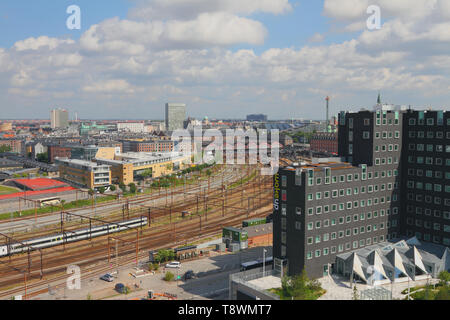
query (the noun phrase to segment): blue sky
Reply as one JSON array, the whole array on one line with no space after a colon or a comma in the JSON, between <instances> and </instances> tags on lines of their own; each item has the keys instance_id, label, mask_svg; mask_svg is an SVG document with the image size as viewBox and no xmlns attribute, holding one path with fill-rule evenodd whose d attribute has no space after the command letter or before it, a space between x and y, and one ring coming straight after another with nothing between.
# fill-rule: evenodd
<instances>
[{"instance_id":1,"label":"blue sky","mask_svg":"<svg viewBox=\"0 0 450 320\"><path fill-rule=\"evenodd\" d=\"M59 37L70 36L76 39L90 26L108 18L116 16L125 18L131 2L127 0L101 1L83 0L74 1L72 0L39 0L35 1L23 0L5 0L0 2L0 46L5 47L10 47L18 40L45 35L52 37ZM69 30L66 27L66 22L68 15L65 10L71 5L78 5L82 11L82 30Z\"/></svg>"},{"instance_id":2,"label":"blue sky","mask_svg":"<svg viewBox=\"0 0 450 320\"><path fill-rule=\"evenodd\" d=\"M76 39L92 25L116 16L125 19L129 9L135 5L132 1L126 0L103 1L81 0L76 1L70 0L40 0L36 1L22 0L5 0L0 3L0 47L10 47L18 40L45 35L52 37L69 37ZM278 47L300 47L308 43L308 39L317 32L325 33L329 30L328 20L322 13L323 1L298 1L292 1L293 11L279 16L266 13L256 13L248 16L264 23L268 30L269 34L264 44L255 48L260 52L269 48ZM82 11L82 25L81 30L67 30L66 25L67 16L66 10L69 5L78 5ZM334 33L327 38L325 43L335 42L347 38L343 35ZM250 47L245 45L233 47L237 49Z\"/></svg>"},{"instance_id":3,"label":"blue sky","mask_svg":"<svg viewBox=\"0 0 450 320\"><path fill-rule=\"evenodd\" d=\"M371 108L380 89L385 102L417 106L447 107L450 96L450 2L446 0L416 0L414 8L401 0L141 0L90 1L40 0L2 0L0 4L0 118L46 118L51 108L61 106L78 113L81 118L123 117L138 118L163 118L163 106L166 101L187 102L189 116L204 117L244 118L247 113L267 113L271 119L292 118L323 118L324 96L331 95L333 113L349 109ZM73 3L81 8L81 31L66 29L67 7ZM367 7L371 4L379 5L382 15L381 30L367 30Z\"/></svg>"}]
</instances>

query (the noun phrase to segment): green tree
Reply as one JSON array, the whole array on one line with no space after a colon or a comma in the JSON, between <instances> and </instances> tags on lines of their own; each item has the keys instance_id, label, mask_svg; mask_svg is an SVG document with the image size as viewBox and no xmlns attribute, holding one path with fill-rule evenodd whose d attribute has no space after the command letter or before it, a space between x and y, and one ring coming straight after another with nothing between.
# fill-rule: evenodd
<instances>
[{"instance_id":1,"label":"green tree","mask_svg":"<svg viewBox=\"0 0 450 320\"><path fill-rule=\"evenodd\" d=\"M440 285L444 286L448 284L450 281L450 273L447 271L443 271L439 273L438 277L440 281Z\"/></svg>"},{"instance_id":2,"label":"green tree","mask_svg":"<svg viewBox=\"0 0 450 320\"><path fill-rule=\"evenodd\" d=\"M169 271L165 274L164 280L168 282L173 281L175 277L173 273Z\"/></svg>"},{"instance_id":3,"label":"green tree","mask_svg":"<svg viewBox=\"0 0 450 320\"><path fill-rule=\"evenodd\" d=\"M48 154L46 153L40 153L39 155L38 153L36 157L39 162L41 162L48 163L49 161Z\"/></svg>"},{"instance_id":4,"label":"green tree","mask_svg":"<svg viewBox=\"0 0 450 320\"><path fill-rule=\"evenodd\" d=\"M99 188L99 192L102 194L104 194L106 190L107 189L103 186Z\"/></svg>"},{"instance_id":5,"label":"green tree","mask_svg":"<svg viewBox=\"0 0 450 320\"><path fill-rule=\"evenodd\" d=\"M116 190L116 186L115 185L111 185L110 188L110 190L114 192Z\"/></svg>"},{"instance_id":6,"label":"green tree","mask_svg":"<svg viewBox=\"0 0 450 320\"><path fill-rule=\"evenodd\" d=\"M122 191L124 194L126 191L126 187L124 183L122 182L120 182L119 185L119 187Z\"/></svg>"},{"instance_id":7,"label":"green tree","mask_svg":"<svg viewBox=\"0 0 450 320\"><path fill-rule=\"evenodd\" d=\"M88 194L92 197L94 194L95 193L93 189L89 189L88 192Z\"/></svg>"},{"instance_id":8,"label":"green tree","mask_svg":"<svg viewBox=\"0 0 450 320\"><path fill-rule=\"evenodd\" d=\"M439 289L435 297L435 300L450 300L450 287L447 285L444 286L440 288Z\"/></svg>"},{"instance_id":9,"label":"green tree","mask_svg":"<svg viewBox=\"0 0 450 320\"><path fill-rule=\"evenodd\" d=\"M291 277L285 276L282 280L282 288L281 292L284 299L307 300L316 300L320 295L323 290L317 280L312 280L308 279L307 275L304 269L301 274Z\"/></svg>"},{"instance_id":10,"label":"green tree","mask_svg":"<svg viewBox=\"0 0 450 320\"><path fill-rule=\"evenodd\" d=\"M130 183L129 185L129 189L131 193L136 193L137 189L135 184L134 183Z\"/></svg>"},{"instance_id":11,"label":"green tree","mask_svg":"<svg viewBox=\"0 0 450 320\"><path fill-rule=\"evenodd\" d=\"M11 152L12 150L11 146L7 145L0 145L0 153L2 153Z\"/></svg>"}]
</instances>

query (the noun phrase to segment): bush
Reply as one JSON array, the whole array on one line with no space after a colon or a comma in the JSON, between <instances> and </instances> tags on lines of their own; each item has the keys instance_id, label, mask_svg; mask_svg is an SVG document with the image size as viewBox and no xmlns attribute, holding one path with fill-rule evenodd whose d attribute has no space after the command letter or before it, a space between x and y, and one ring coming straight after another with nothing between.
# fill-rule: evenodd
<instances>
[{"instance_id":1,"label":"bush","mask_svg":"<svg viewBox=\"0 0 450 320\"><path fill-rule=\"evenodd\" d=\"M173 273L169 271L169 272L166 273L164 279L164 280L168 282L173 281L175 277Z\"/></svg>"}]
</instances>

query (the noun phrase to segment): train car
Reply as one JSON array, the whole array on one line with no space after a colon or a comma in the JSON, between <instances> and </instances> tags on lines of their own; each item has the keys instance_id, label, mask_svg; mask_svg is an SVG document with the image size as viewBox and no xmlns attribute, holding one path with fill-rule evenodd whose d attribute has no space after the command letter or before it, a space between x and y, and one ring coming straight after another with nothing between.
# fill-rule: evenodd
<instances>
[{"instance_id":1,"label":"train car","mask_svg":"<svg viewBox=\"0 0 450 320\"><path fill-rule=\"evenodd\" d=\"M32 249L41 249L59 245L88 239L127 230L131 228L138 228L147 224L147 217L143 217L117 223L113 223L106 225L94 227L90 229L88 228L83 229L71 232L71 231L60 234L34 239L24 241L21 243L14 243L9 246L0 246L0 257L20 253L27 252L31 246Z\"/></svg>"},{"instance_id":2,"label":"train car","mask_svg":"<svg viewBox=\"0 0 450 320\"><path fill-rule=\"evenodd\" d=\"M266 218L255 218L257 219L244 220L242 225L244 228L247 227L258 225L266 224Z\"/></svg>"}]
</instances>

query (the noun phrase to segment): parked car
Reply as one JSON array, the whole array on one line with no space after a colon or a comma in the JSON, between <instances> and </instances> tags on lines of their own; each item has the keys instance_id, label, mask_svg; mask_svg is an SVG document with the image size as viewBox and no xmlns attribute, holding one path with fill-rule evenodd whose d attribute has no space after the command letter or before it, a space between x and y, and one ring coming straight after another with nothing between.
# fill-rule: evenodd
<instances>
[{"instance_id":1,"label":"parked car","mask_svg":"<svg viewBox=\"0 0 450 320\"><path fill-rule=\"evenodd\" d=\"M171 262L165 265L166 268L179 268L181 267L181 263L177 261L172 261L174 262Z\"/></svg>"},{"instance_id":2,"label":"parked car","mask_svg":"<svg viewBox=\"0 0 450 320\"><path fill-rule=\"evenodd\" d=\"M110 274L108 273L100 277L100 279L108 282L112 282L114 281L114 277Z\"/></svg>"},{"instance_id":3,"label":"parked car","mask_svg":"<svg viewBox=\"0 0 450 320\"><path fill-rule=\"evenodd\" d=\"M195 277L195 274L193 270L189 270L184 274L184 278L185 280L192 279Z\"/></svg>"},{"instance_id":4,"label":"parked car","mask_svg":"<svg viewBox=\"0 0 450 320\"><path fill-rule=\"evenodd\" d=\"M120 294L126 293L125 285L121 283L117 283L119 284L116 284L115 289L117 292L122 293Z\"/></svg>"}]
</instances>

